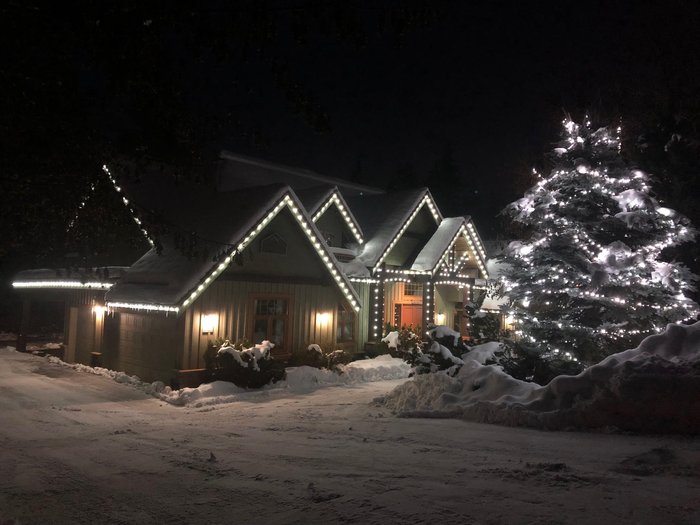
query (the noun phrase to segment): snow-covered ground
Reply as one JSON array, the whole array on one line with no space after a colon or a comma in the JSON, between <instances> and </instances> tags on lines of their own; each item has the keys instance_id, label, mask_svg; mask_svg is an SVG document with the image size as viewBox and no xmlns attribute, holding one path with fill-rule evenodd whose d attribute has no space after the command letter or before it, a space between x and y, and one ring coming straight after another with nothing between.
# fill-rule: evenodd
<instances>
[{"instance_id":1,"label":"snow-covered ground","mask_svg":"<svg viewBox=\"0 0 700 525\"><path fill-rule=\"evenodd\" d=\"M174 406L129 384L55 363L46 358L1 349L0 362L0 523L193 523L240 523L293 524L346 522L368 524L407 523L596 523L700 523L700 440L686 437L540 431L447 419L397 418L389 409L373 401L408 380L396 379L365 382L368 378L308 391L309 382L301 379L304 389L276 387L220 404Z\"/></svg>"},{"instance_id":2,"label":"snow-covered ground","mask_svg":"<svg viewBox=\"0 0 700 525\"><path fill-rule=\"evenodd\" d=\"M396 389L384 398L385 405L405 416L434 417L451 417L495 423L549 429L570 429L612 428L644 432L700 434L700 322L687 326L670 324L664 332L647 338L636 348L612 355L576 376L560 376L543 386L514 379L495 366L483 366L484 359L497 348L497 342L484 345L463 356L465 363L454 378L441 374L422 375Z\"/></svg>"}]
</instances>

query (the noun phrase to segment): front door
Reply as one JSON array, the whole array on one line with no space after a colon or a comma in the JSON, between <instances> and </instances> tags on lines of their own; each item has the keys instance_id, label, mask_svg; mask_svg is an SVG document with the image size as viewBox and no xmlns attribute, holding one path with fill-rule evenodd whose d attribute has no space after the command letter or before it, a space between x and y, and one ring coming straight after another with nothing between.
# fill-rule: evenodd
<instances>
[{"instance_id":1,"label":"front door","mask_svg":"<svg viewBox=\"0 0 700 525\"><path fill-rule=\"evenodd\" d=\"M422 326L422 304L400 304L399 307L399 327L402 328L412 326L420 329Z\"/></svg>"}]
</instances>

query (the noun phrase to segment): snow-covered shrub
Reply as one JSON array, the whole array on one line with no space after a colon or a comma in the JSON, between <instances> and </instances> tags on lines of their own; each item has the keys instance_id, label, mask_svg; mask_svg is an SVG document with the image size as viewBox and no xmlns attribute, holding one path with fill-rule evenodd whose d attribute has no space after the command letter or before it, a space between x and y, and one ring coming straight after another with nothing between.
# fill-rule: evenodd
<instances>
[{"instance_id":1,"label":"snow-covered shrub","mask_svg":"<svg viewBox=\"0 0 700 525\"><path fill-rule=\"evenodd\" d=\"M294 355L290 363L294 366L308 366L320 369L327 369L342 373L340 366L348 363L352 361L352 356L343 350L339 349L325 353L322 348L317 344L312 344L307 347L306 351Z\"/></svg>"},{"instance_id":2,"label":"snow-covered shrub","mask_svg":"<svg viewBox=\"0 0 700 525\"><path fill-rule=\"evenodd\" d=\"M213 380L229 381L242 388L259 388L267 384L276 382L285 378L285 371L284 364L274 361L269 350L275 345L268 341L264 341L249 348L240 343L233 345L227 339L216 352L215 356L210 362L210 373Z\"/></svg>"},{"instance_id":3,"label":"snow-covered shrub","mask_svg":"<svg viewBox=\"0 0 700 525\"><path fill-rule=\"evenodd\" d=\"M449 349L455 354L459 355L469 350L467 345L463 341L460 333L446 326L430 326L428 332L431 340L435 341Z\"/></svg>"},{"instance_id":4,"label":"snow-covered shrub","mask_svg":"<svg viewBox=\"0 0 700 525\"><path fill-rule=\"evenodd\" d=\"M398 357L403 359L410 363L410 358L418 352L420 352L423 343L419 335L412 330L406 329L389 331L386 336L380 341L388 345L389 354L393 357Z\"/></svg>"},{"instance_id":5,"label":"snow-covered shrub","mask_svg":"<svg viewBox=\"0 0 700 525\"><path fill-rule=\"evenodd\" d=\"M388 345L392 357L400 357L414 369L411 375L430 373L445 370L451 375L456 374L462 364L462 360L454 356L450 350L436 341L431 339L424 343L417 334L410 330L391 331L381 340ZM441 332L443 336L449 335Z\"/></svg>"}]
</instances>

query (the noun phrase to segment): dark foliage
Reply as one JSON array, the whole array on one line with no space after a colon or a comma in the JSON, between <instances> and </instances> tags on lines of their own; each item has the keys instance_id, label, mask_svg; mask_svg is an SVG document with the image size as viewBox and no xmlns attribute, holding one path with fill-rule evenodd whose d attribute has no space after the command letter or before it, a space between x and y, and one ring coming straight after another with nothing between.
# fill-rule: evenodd
<instances>
[{"instance_id":1,"label":"dark foliage","mask_svg":"<svg viewBox=\"0 0 700 525\"><path fill-rule=\"evenodd\" d=\"M285 367L284 363L274 360L268 350L264 350L261 356L256 358L255 353L249 351L241 350L242 345L238 344L238 352L235 356L229 352L222 352L212 343L205 354L205 362L212 380L227 381L243 388L260 388L268 384L285 379ZM234 348L228 344L227 348Z\"/></svg>"}]
</instances>

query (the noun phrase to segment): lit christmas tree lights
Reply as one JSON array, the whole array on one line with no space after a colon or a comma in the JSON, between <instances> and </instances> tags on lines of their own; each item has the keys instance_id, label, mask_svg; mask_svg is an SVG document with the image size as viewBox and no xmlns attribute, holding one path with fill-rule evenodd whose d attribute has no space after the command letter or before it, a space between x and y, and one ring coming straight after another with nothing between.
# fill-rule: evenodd
<instances>
[{"instance_id":1,"label":"lit christmas tree lights","mask_svg":"<svg viewBox=\"0 0 700 525\"><path fill-rule=\"evenodd\" d=\"M538 181L522 198L508 206L504 213L531 232L527 240L511 242L502 258L505 268L502 272L504 287L516 325L517 344L534 352L544 359L564 358L591 364L612 353L636 346L643 337L663 329L666 324L694 320L699 307L684 295L684 290L692 289L695 277L683 265L663 261L663 249L693 239L696 232L685 217L659 204L652 194L648 175L627 165L621 154L620 128L592 130L588 119L582 127L569 120L565 120L562 141L551 155L552 168L548 176L537 175Z\"/></svg>"}]
</instances>

